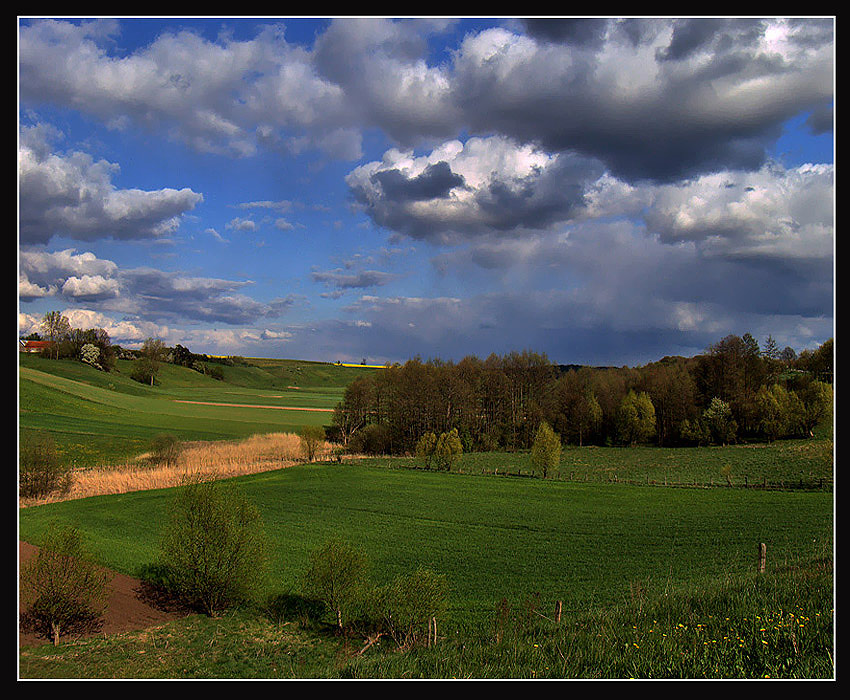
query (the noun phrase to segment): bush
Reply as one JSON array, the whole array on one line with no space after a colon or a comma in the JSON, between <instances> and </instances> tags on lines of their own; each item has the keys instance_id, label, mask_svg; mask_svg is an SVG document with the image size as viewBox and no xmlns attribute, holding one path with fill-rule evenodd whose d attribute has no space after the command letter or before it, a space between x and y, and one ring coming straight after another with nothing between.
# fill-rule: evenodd
<instances>
[{"instance_id":1,"label":"bush","mask_svg":"<svg viewBox=\"0 0 850 700\"><path fill-rule=\"evenodd\" d=\"M130 377L135 381L153 386L155 382L156 375L158 372L158 365L147 357L142 356L136 359L130 373Z\"/></svg>"},{"instance_id":2,"label":"bush","mask_svg":"<svg viewBox=\"0 0 850 700\"><path fill-rule=\"evenodd\" d=\"M173 435L167 434L160 434L154 438L151 452L150 461L159 465L172 466L176 465L182 450L182 445L178 439Z\"/></svg>"},{"instance_id":3,"label":"bush","mask_svg":"<svg viewBox=\"0 0 850 700\"><path fill-rule=\"evenodd\" d=\"M440 616L445 612L447 605L448 588L445 576L422 568L412 573L396 577L380 594L380 608L383 628L389 633L400 647L407 647L421 643L424 639L430 639L431 620Z\"/></svg>"},{"instance_id":4,"label":"bush","mask_svg":"<svg viewBox=\"0 0 850 700\"><path fill-rule=\"evenodd\" d=\"M416 445L415 452L416 459L427 469L430 469L437 442L437 436L432 432L427 432L421 436Z\"/></svg>"},{"instance_id":5,"label":"bush","mask_svg":"<svg viewBox=\"0 0 850 700\"><path fill-rule=\"evenodd\" d=\"M452 466L463 452L462 445L456 428L447 432L441 433L437 440L433 453L437 468L441 470L450 471Z\"/></svg>"},{"instance_id":6,"label":"bush","mask_svg":"<svg viewBox=\"0 0 850 700\"><path fill-rule=\"evenodd\" d=\"M54 645L58 645L61 633L90 630L96 628L106 608L111 575L93 562L83 546L82 535L73 527L52 525L48 530L43 544L34 558L21 567L21 597L23 609L22 622L25 629L33 629L52 639Z\"/></svg>"},{"instance_id":7,"label":"bush","mask_svg":"<svg viewBox=\"0 0 850 700\"><path fill-rule=\"evenodd\" d=\"M83 345L80 352L80 357L81 361L95 367L95 368L102 369L99 363L100 353L100 349L96 346L87 342L87 344Z\"/></svg>"},{"instance_id":8,"label":"bush","mask_svg":"<svg viewBox=\"0 0 850 700\"><path fill-rule=\"evenodd\" d=\"M309 567L304 578L304 588L308 596L321 601L334 616L338 630L343 631L362 612L364 605L370 596L370 590L366 580L367 558L362 551L349 543L337 538L332 538L311 554Z\"/></svg>"},{"instance_id":9,"label":"bush","mask_svg":"<svg viewBox=\"0 0 850 700\"><path fill-rule=\"evenodd\" d=\"M349 442L349 452L356 454L367 454L373 456L387 454L391 452L391 435L388 427L381 424L370 424L361 429L352 436Z\"/></svg>"},{"instance_id":10,"label":"bush","mask_svg":"<svg viewBox=\"0 0 850 700\"><path fill-rule=\"evenodd\" d=\"M170 518L161 542L161 559L162 585L182 602L211 616L217 616L224 610L252 599L262 587L266 564L266 544L260 512L228 485L210 479L196 478L186 482L176 493L171 509Z\"/></svg>"},{"instance_id":11,"label":"bush","mask_svg":"<svg viewBox=\"0 0 850 700\"><path fill-rule=\"evenodd\" d=\"M709 428L701 418L696 418L692 421L684 419L680 425L680 436L683 441L701 446L710 442L711 436Z\"/></svg>"},{"instance_id":12,"label":"bush","mask_svg":"<svg viewBox=\"0 0 850 700\"><path fill-rule=\"evenodd\" d=\"M313 461L318 453L326 438L324 428L320 426L303 426L299 432L301 448L304 459L309 462Z\"/></svg>"},{"instance_id":13,"label":"bush","mask_svg":"<svg viewBox=\"0 0 850 700\"><path fill-rule=\"evenodd\" d=\"M68 465L63 464L60 459L53 439L47 434L37 434L21 443L19 455L19 488L21 497L33 498L43 496L54 492L67 493L70 489L73 480L72 473Z\"/></svg>"},{"instance_id":14,"label":"bush","mask_svg":"<svg viewBox=\"0 0 850 700\"><path fill-rule=\"evenodd\" d=\"M560 437L556 434L548 423L544 421L539 426L532 445L531 458L532 463L535 467L542 468L543 472L543 478L547 477L549 469L557 468L560 463L561 449L561 444Z\"/></svg>"}]
</instances>

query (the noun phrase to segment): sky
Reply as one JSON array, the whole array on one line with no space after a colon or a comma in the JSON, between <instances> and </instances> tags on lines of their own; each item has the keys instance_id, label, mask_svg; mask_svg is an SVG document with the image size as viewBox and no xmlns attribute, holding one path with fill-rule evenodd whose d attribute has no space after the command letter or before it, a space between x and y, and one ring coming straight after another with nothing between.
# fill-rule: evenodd
<instances>
[{"instance_id":1,"label":"sky","mask_svg":"<svg viewBox=\"0 0 850 700\"><path fill-rule=\"evenodd\" d=\"M813 349L834 335L834 18L268 18L18 18L18 316L21 335L37 330L44 313L60 310L76 328L104 328L114 344L133 349L150 337L200 353L376 364L531 350L562 364L637 366L671 355L694 356L727 335L749 333L763 345L769 335L782 348Z\"/></svg>"}]
</instances>

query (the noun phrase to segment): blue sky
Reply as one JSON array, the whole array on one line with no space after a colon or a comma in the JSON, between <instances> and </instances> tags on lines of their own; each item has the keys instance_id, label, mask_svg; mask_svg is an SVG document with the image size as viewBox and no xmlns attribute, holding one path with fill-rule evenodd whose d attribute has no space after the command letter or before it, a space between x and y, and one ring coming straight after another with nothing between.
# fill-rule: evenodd
<instances>
[{"instance_id":1,"label":"blue sky","mask_svg":"<svg viewBox=\"0 0 850 700\"><path fill-rule=\"evenodd\" d=\"M150 336L206 353L376 363L534 349L561 363L636 366L671 354L693 355L732 332L804 350L834 335L834 20L827 19L694 19L224 18L19 19L19 330L33 331L46 311L62 310L76 327L105 327L114 343L134 348Z\"/></svg>"}]
</instances>

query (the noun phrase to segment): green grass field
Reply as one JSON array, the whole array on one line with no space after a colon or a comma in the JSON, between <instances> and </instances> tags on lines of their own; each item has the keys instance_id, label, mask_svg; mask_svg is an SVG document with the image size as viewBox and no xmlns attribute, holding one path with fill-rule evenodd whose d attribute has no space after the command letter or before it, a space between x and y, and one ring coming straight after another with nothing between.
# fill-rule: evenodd
<instances>
[{"instance_id":1,"label":"green grass field","mask_svg":"<svg viewBox=\"0 0 850 700\"><path fill-rule=\"evenodd\" d=\"M240 438L259 433L296 431L304 425L326 425L331 422L329 412L342 397L346 383L355 373L375 370L344 368L328 364L287 361L261 361L264 368L224 367L226 382L218 381L190 369L164 364L155 387L142 385L129 378L131 362L119 361L115 372L100 372L79 362L50 360L35 356L21 355L19 370L19 428L22 441L35 431L48 432L54 439L63 459L78 466L96 466L126 461L148 450L153 438L162 433L170 433L182 440L218 440ZM204 405L198 402L318 409L322 411ZM301 384L286 384L291 374L298 376Z\"/></svg>"},{"instance_id":2,"label":"green grass field","mask_svg":"<svg viewBox=\"0 0 850 700\"><path fill-rule=\"evenodd\" d=\"M559 466L548 473L549 479L597 483L617 482L637 485L726 487L750 487L832 489L833 457L832 424L823 424L817 429L815 438L807 440L783 440L770 444L758 443L716 447L663 448L646 446L628 447L565 446L562 450ZM512 452L475 452L461 455L453 470L465 473L542 478L542 472L532 464L530 450ZM370 458L363 463L378 467L414 469L422 465L413 457Z\"/></svg>"},{"instance_id":3,"label":"green grass field","mask_svg":"<svg viewBox=\"0 0 850 700\"><path fill-rule=\"evenodd\" d=\"M441 625L455 656L447 671L446 661L413 654L410 664L429 663L422 675L453 675L472 663L461 649L464 638L479 639L491 625L497 605L504 598L517 607L534 597L545 615L551 615L556 601L563 601L564 615L578 627L600 617L618 642L635 638L627 621L653 627L650 619L635 617L635 591L650 609L674 598L683 606L665 624L670 634L683 632L678 624L689 623L692 636L700 631L695 625L725 625L711 616L728 613L731 582L753 579L759 542L768 544L769 571L782 571L831 558L833 507L832 494L815 491L778 492L738 489L669 489L608 484L583 484L376 468L362 465L312 464L236 479L237 486L261 511L272 554L266 597L298 593L309 552L333 534L342 534L368 554L372 578L377 584L422 565L446 575L450 584L450 608ZM98 561L134 576L157 557L156 546L172 492L163 490L84 499L24 509L20 513L20 538L37 544L50 522L70 523L81 529ZM254 665L248 648L242 650L249 657L224 671L222 658L202 669L189 661L190 650L175 663L192 665L191 675L239 674L269 676L277 674L333 676L340 672L328 635L305 632L300 642L315 648L315 655L300 647L305 667ZM256 649L243 635L289 638L276 621L243 610L223 622L182 622L168 629L181 645L215 624L220 643ZM485 676L526 675L541 661L520 644L508 659L490 658L478 671ZM347 672L393 676L412 670L391 651L367 663L352 660ZM817 605L805 598L807 617L824 615L818 645L831 627L830 578L816 590ZM754 615L787 614L771 595L745 605L734 625L745 625ZM28 652L40 673L69 666L39 665L58 651ZM560 628L554 632L541 631L534 644L554 644L550 634L563 634ZM110 673L127 673L119 659L113 659ZM496 654L489 643L480 642L478 654ZM130 642L124 638L112 641L110 654ZM600 643L585 632L588 654ZM660 672L645 660L641 676ZM818 661L806 660L821 669L828 666L821 651ZM741 674L752 674L752 664L742 662ZM617 675L623 668L612 666L607 673ZM592 653L612 653L605 645ZM90 660L103 673L103 661ZM548 651L554 668L555 646ZM705 595L713 602L693 603Z\"/></svg>"},{"instance_id":4,"label":"green grass field","mask_svg":"<svg viewBox=\"0 0 850 700\"><path fill-rule=\"evenodd\" d=\"M490 610L502 596L524 596L539 592L546 601L562 600L569 611L621 602L635 583L660 590L705 583L753 568L758 542L768 543L771 559L776 564L818 555L831 548L832 496L816 492L769 492L739 489L695 490L499 479L428 472L374 469L357 465L320 464L299 466L236 480L243 493L261 509L274 553L268 595L292 590L306 566L308 553L333 534L342 534L367 552L379 581L422 565L449 576L452 586L452 615L457 621ZM99 560L119 571L134 575L155 558L159 529L165 520L169 490L82 499L20 511L21 538L37 544L48 523L55 520L75 524L84 532Z\"/></svg>"},{"instance_id":5,"label":"green grass field","mask_svg":"<svg viewBox=\"0 0 850 700\"><path fill-rule=\"evenodd\" d=\"M383 642L364 656L355 655L361 639L344 639L273 613L261 603L214 620L198 615L149 631L21 650L21 677L773 677L830 677L834 673L832 560L834 517L832 424L825 424L813 439L715 448L565 448L553 479L529 478L533 470L528 452L464 454L451 473L420 470L413 458L376 458L304 465L234 479L235 486L260 509L271 546L270 570L262 599L298 594L310 552L334 534L344 536L369 555L372 579L379 584L423 565L446 576L450 585L449 610L440 622L443 640L437 650L420 649L401 654ZM129 379L127 366L107 375L77 363L21 357L19 390L21 438L31 431L49 431L66 457L82 465L117 463L147 450L153 437L167 431L184 440L221 440L329 422L330 413L201 405L187 401L330 409L340 398L351 373L376 370L269 360L252 367L225 367L225 383L183 368L164 366L157 387L145 387ZM167 489L88 498L19 509L19 538L37 545L51 522L77 526L99 563L135 577L157 558L157 545L174 490ZM496 610L502 600L512 611L505 640L494 642ZM768 572L756 575L757 546L767 543ZM566 620L554 626L549 618L559 600ZM538 607L531 623L524 612L531 600Z\"/></svg>"}]
</instances>

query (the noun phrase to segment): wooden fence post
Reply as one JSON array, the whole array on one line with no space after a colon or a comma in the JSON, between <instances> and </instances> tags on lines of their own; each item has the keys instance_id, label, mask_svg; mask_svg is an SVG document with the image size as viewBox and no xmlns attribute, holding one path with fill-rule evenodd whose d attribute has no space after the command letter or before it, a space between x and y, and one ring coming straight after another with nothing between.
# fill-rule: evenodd
<instances>
[{"instance_id":1,"label":"wooden fence post","mask_svg":"<svg viewBox=\"0 0 850 700\"><path fill-rule=\"evenodd\" d=\"M766 543L759 543L759 558L758 569L759 573L764 573L766 566Z\"/></svg>"}]
</instances>

